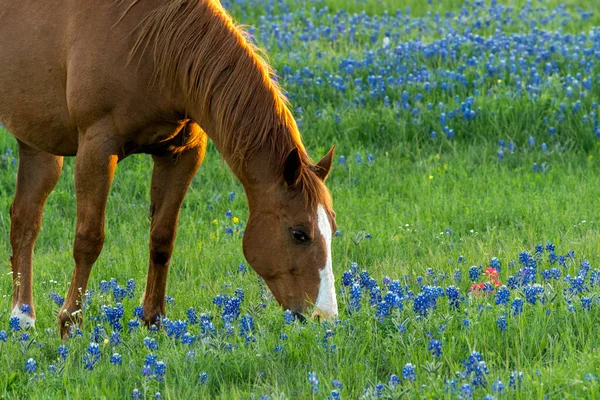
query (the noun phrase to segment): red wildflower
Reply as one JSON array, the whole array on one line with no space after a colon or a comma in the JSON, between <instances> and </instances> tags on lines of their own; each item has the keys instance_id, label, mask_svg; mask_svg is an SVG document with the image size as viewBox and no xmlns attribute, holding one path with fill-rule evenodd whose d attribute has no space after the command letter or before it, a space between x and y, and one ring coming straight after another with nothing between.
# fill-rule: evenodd
<instances>
[{"instance_id":1,"label":"red wildflower","mask_svg":"<svg viewBox=\"0 0 600 400\"><path fill-rule=\"evenodd\" d=\"M492 281L493 281L498 277L498 273L496 269L497 268L489 267L485 270L484 274L489 276Z\"/></svg>"}]
</instances>

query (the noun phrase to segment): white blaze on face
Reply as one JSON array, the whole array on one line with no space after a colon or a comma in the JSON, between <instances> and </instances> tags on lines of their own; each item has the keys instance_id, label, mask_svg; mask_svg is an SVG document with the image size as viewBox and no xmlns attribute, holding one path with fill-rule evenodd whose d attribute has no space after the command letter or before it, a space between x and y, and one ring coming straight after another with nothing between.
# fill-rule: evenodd
<instances>
[{"instance_id":1,"label":"white blaze on face","mask_svg":"<svg viewBox=\"0 0 600 400\"><path fill-rule=\"evenodd\" d=\"M311 317L321 316L327 319L337 317L338 313L338 308L334 283L334 277L332 269L331 241L332 235L331 225L326 212L323 206L319 204L317 211L317 219L319 231L325 242L326 250L326 260L325 264L320 270L320 286L318 296L316 303L316 309Z\"/></svg>"},{"instance_id":2,"label":"white blaze on face","mask_svg":"<svg viewBox=\"0 0 600 400\"><path fill-rule=\"evenodd\" d=\"M11 313L11 318L16 317L19 319L20 327L23 329L31 327L33 327L35 323L35 320L29 315L21 311L21 305L17 304L13 309Z\"/></svg>"}]
</instances>

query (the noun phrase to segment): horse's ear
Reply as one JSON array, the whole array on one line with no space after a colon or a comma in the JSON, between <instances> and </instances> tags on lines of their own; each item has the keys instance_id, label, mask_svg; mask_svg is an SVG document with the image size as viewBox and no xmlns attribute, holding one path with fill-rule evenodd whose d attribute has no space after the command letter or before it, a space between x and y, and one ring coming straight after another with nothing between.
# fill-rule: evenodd
<instances>
[{"instance_id":1,"label":"horse's ear","mask_svg":"<svg viewBox=\"0 0 600 400\"><path fill-rule=\"evenodd\" d=\"M318 177L323 181L325 181L331 169L335 150L335 144L331 149L313 168L313 170Z\"/></svg>"},{"instance_id":2,"label":"horse's ear","mask_svg":"<svg viewBox=\"0 0 600 400\"><path fill-rule=\"evenodd\" d=\"M288 187L292 187L297 183L301 173L302 164L301 161L298 148L294 148L287 155L284 167L284 179Z\"/></svg>"}]
</instances>

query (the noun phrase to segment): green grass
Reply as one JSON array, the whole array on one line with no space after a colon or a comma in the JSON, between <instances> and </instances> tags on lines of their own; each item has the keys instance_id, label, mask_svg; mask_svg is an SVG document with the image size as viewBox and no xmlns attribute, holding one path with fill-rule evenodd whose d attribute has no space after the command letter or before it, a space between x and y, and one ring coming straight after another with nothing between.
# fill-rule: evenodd
<instances>
[{"instance_id":1,"label":"green grass","mask_svg":"<svg viewBox=\"0 0 600 400\"><path fill-rule=\"evenodd\" d=\"M268 393L274 398L327 398L335 378L343 382L342 398L358 398L379 382L386 384L391 373L400 376L406 363L416 365L418 381L383 390L387 398L456 398L445 390L445 382L464 368L461 362L474 350L480 352L489 369L488 386L475 392L475 398L483 398L498 377L507 387L503 398L600 398L599 382L584 377L600 371L600 310L598 286L588 295L595 301L590 312L582 309L579 296L572 297L575 313L568 310L567 282L544 282L547 304L525 305L522 315L513 316L490 297L468 295L470 265L488 265L493 256L502 262L501 282L517 272L519 253L551 240L558 254L576 253L562 274L575 276L584 258L595 270L600 263L600 146L579 119L568 114L548 152L526 146L527 136L546 134L541 118L550 117L559 101L550 88L543 93L549 98L535 103L486 94L476 100L485 111L474 123L455 122L456 141L428 139L437 117L425 114L421 125L398 122L391 111L375 101L364 108L343 107L343 97L326 89L314 102L309 95L314 92L290 85L305 111L303 135L310 154L318 159L335 141L338 155L346 155L346 164L335 163L329 182L341 235L333 240L334 271L339 291L342 274L354 261L379 281L386 276L407 281L415 295L420 291L415 278L422 276L426 285L457 286L465 297L460 313L451 309L444 297L426 318L416 318L410 301L381 323L365 298L361 311L351 315L346 310L347 294L340 296L340 321L336 326L313 323L284 325L282 312L255 273L239 274L237 266L244 261L240 235L225 235L228 209L244 223L248 214L242 189L212 144L184 202L167 291L176 304L166 306L169 319L185 319L188 307L210 314L220 333L216 338L199 341L189 348L162 334L140 329L123 334L123 343L116 347L101 342L102 358L93 371L84 370L82 360L102 304L115 304L111 296L98 294L100 281L116 278L121 286L132 277L137 285L135 298L124 300L126 325L143 291L148 260L150 157L134 155L119 164L108 203L105 245L91 275L89 289L95 290L91 307L85 312L84 338L70 339L67 361L59 361L56 351L61 343L55 321L58 308L48 297L50 291L65 295L73 269L72 251L76 208L73 185L74 158L66 161L60 182L47 202L42 230L36 245L34 291L38 319L30 340L21 344L16 333L0 346L0 398L129 398L136 387L149 399L159 390L164 398L257 398ZM14 191L16 164L0 160L0 330L8 328L12 286L9 260L9 208ZM256 342L247 345L237 331L227 339L221 330L220 311L211 301L219 293L231 295L238 286L245 291L242 313L254 316ZM141 345L145 336L154 336L160 345L155 354L168 365L165 383L144 379L141 372L148 350ZM400 5L395 1L340 2L322 0L334 12L340 7L377 14ZM517 151L498 161L497 139L517 141ZM443 355L438 361L428 352L429 331L443 344ZM16 140L5 130L0 131L0 155L8 148L16 154ZM262 9L235 9L237 15L254 24ZM23 363L32 356L45 376L26 374ZM306 378L309 371L318 372L319 393L313 396ZM507 388L512 371L524 372L519 390ZM443 0L431 9L460 11L456 1ZM327 328L336 332L327 342L338 347L330 353L321 344ZM586 33L598 20L596 15L584 24L567 28ZM408 1L415 15L425 15L424 1ZM115 350L123 356L123 365L117 368L107 361ZM435 91L427 101L453 102L445 93ZM499 315L507 315L508 330L502 333L495 324ZM280 69L289 52L269 54ZM581 103L589 112L597 87ZM590 8L592 1L571 2L569 8ZM546 172L532 171L533 163L550 165ZM457 268L462 271L462 283L456 284L452 275ZM325 118L308 118L318 109L324 110ZM551 267L546 258L538 264L540 271ZM197 376L207 371L209 379L202 385ZM310 10L310 2L290 6ZM185 360L189 350L195 351L195 360ZM357 151L365 160L361 164L354 161ZM237 194L232 204L226 198L231 191ZM333 114L339 113L343 122L335 124ZM374 154L373 164L366 161L366 153ZM431 267L439 280L426 276ZM284 346L280 354L273 352L277 345ZM516 289L511 298L525 296ZM45 370L52 363L58 372ZM322 60L325 66L338 62Z\"/></svg>"}]
</instances>

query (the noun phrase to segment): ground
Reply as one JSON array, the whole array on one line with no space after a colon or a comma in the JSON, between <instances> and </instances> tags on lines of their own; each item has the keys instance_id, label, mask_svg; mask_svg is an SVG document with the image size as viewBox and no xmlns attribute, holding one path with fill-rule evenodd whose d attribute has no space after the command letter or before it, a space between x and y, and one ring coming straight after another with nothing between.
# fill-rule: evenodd
<instances>
[{"instance_id":1,"label":"ground","mask_svg":"<svg viewBox=\"0 0 600 400\"><path fill-rule=\"evenodd\" d=\"M212 145L185 201L168 286L166 327L158 334L136 326L135 309L143 292L148 256L150 158L133 155L119 165L108 205L106 245L91 275L89 301L81 334L62 346L54 319L73 270L72 252L75 218L73 159L67 160L60 183L48 200L35 254L36 331L15 331L10 324L9 206L14 192L17 142L6 131L0 131L0 346L0 397L152 398L158 391L163 398L321 398L398 397L599 398L600 240L598 199L600 195L600 135L597 104L600 80L600 17L590 0L548 1L357 1L317 0L309 2L256 0L249 2L223 2L267 53L289 98L309 152L317 160L336 142L337 156L328 184L332 192L339 231L333 241L334 270L340 305L339 321L327 324L290 322L244 259L240 240L248 212L243 191Z\"/></svg>"}]
</instances>

